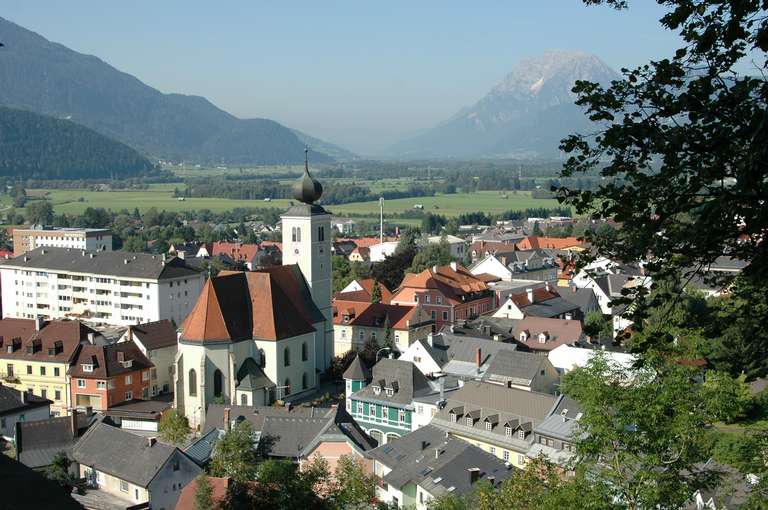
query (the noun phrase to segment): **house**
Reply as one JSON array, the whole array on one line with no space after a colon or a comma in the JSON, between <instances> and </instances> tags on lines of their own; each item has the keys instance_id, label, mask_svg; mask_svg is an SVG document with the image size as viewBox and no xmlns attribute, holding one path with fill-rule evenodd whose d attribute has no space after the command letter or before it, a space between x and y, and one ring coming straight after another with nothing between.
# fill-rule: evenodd
<instances>
[{"instance_id":1,"label":"house","mask_svg":"<svg viewBox=\"0 0 768 510\"><path fill-rule=\"evenodd\" d=\"M154 365L150 370L150 396L154 396L160 393L167 393L171 391L173 380L173 372L174 362L177 350L178 335L176 327L168 320L152 322L129 326L125 332L120 338L118 342L133 342L140 350Z\"/></svg>"},{"instance_id":2,"label":"house","mask_svg":"<svg viewBox=\"0 0 768 510\"><path fill-rule=\"evenodd\" d=\"M91 427L78 441L72 449L72 457L80 466L79 475L87 480L92 489L99 491L104 499L116 504L129 506L147 503L150 509L174 509L182 488L202 472L201 468L178 448L159 442L153 437L142 437L100 421Z\"/></svg>"},{"instance_id":3,"label":"house","mask_svg":"<svg viewBox=\"0 0 768 510\"><path fill-rule=\"evenodd\" d=\"M54 416L66 415L72 407L70 381L67 373L71 364L84 344L105 343L105 339L96 331L78 321L64 320L45 321L41 318L29 319L5 318L0 321L0 370L5 384L52 401L51 412Z\"/></svg>"},{"instance_id":4,"label":"house","mask_svg":"<svg viewBox=\"0 0 768 510\"><path fill-rule=\"evenodd\" d=\"M369 340L383 346L388 341L399 350L404 350L414 341L431 333L434 322L421 306L414 306L356 301L348 301L335 299L333 307L334 341L334 356L340 356L351 350L362 350Z\"/></svg>"},{"instance_id":5,"label":"house","mask_svg":"<svg viewBox=\"0 0 768 510\"><path fill-rule=\"evenodd\" d=\"M252 244L236 242L213 242L210 247L210 250L206 249L209 257L216 257L221 255L225 255L237 263L242 265L249 270L272 265L278 264L280 260L275 260L276 254L271 252L268 247L261 247L257 244Z\"/></svg>"},{"instance_id":6,"label":"house","mask_svg":"<svg viewBox=\"0 0 768 510\"><path fill-rule=\"evenodd\" d=\"M589 313L600 311L602 314L600 304L594 292L591 288L579 288L571 284L567 289L562 289L559 293L562 298L569 302L578 306L580 312L580 316L586 318Z\"/></svg>"},{"instance_id":7,"label":"house","mask_svg":"<svg viewBox=\"0 0 768 510\"><path fill-rule=\"evenodd\" d=\"M496 487L513 474L513 470L501 460L471 443L450 435L435 426L428 425L406 435L397 441L380 446L369 453L374 463L374 474L381 480L376 489L378 499L388 503L394 503L397 508L414 508L418 510L426 510L434 499L449 495L462 496L469 494L480 481Z\"/></svg>"},{"instance_id":8,"label":"house","mask_svg":"<svg viewBox=\"0 0 768 510\"><path fill-rule=\"evenodd\" d=\"M324 408L293 406L289 405L264 407L230 406L210 404L206 416L206 429L201 441L191 445L187 452L201 464L205 464L212 454L219 437L239 421L244 420L249 422L255 434L261 453L269 457L290 460L298 463L301 468L318 456L326 459L332 472L339 458L346 455L362 460L367 465L367 452L375 446L374 442L344 409L336 406ZM213 429L218 433L208 436Z\"/></svg>"},{"instance_id":9,"label":"house","mask_svg":"<svg viewBox=\"0 0 768 510\"><path fill-rule=\"evenodd\" d=\"M607 350L601 351L593 349L562 344L548 352L547 356L552 364L559 373L563 374L569 372L574 369L586 366L591 358L599 352L608 358L611 363L615 363L627 369L631 368L636 360L635 356L627 353Z\"/></svg>"},{"instance_id":10,"label":"house","mask_svg":"<svg viewBox=\"0 0 768 510\"><path fill-rule=\"evenodd\" d=\"M398 245L398 241L385 241L369 246L370 261L375 263L384 261L389 256L393 255Z\"/></svg>"},{"instance_id":11,"label":"house","mask_svg":"<svg viewBox=\"0 0 768 510\"><path fill-rule=\"evenodd\" d=\"M464 259L467 249L467 244L465 240L459 237L452 235L445 235L441 236L430 236L426 238L427 244L439 244L445 241L448 245L450 250L451 258L460 260Z\"/></svg>"},{"instance_id":12,"label":"house","mask_svg":"<svg viewBox=\"0 0 768 510\"><path fill-rule=\"evenodd\" d=\"M560 319L528 316L518 321L513 332L513 338L519 347L529 351L546 353L562 345L574 345L581 341L584 337L581 323L577 320Z\"/></svg>"},{"instance_id":13,"label":"house","mask_svg":"<svg viewBox=\"0 0 768 510\"><path fill-rule=\"evenodd\" d=\"M371 278L365 279L356 279L352 281L336 295L343 294L340 298L346 300L361 300L371 302L374 286L378 286L381 297L381 303L389 303L391 299L392 293L382 284ZM360 293L355 295L354 299L352 293Z\"/></svg>"},{"instance_id":14,"label":"house","mask_svg":"<svg viewBox=\"0 0 768 510\"><path fill-rule=\"evenodd\" d=\"M101 412L112 406L135 399L149 399L150 369L154 367L134 342L121 342L107 345L83 344L73 359L67 374L71 377L71 401L74 407L83 410L90 408Z\"/></svg>"},{"instance_id":15,"label":"house","mask_svg":"<svg viewBox=\"0 0 768 510\"><path fill-rule=\"evenodd\" d=\"M576 237L568 237L562 238L538 236L527 236L515 243L516 249L521 250L546 249L569 251L583 251L584 247L584 242Z\"/></svg>"},{"instance_id":16,"label":"house","mask_svg":"<svg viewBox=\"0 0 768 510\"><path fill-rule=\"evenodd\" d=\"M471 273L465 268L453 261L450 265L429 268L417 274L407 273L401 285L393 294L391 303L396 304L416 305L420 304L435 322L436 330L440 330L444 324L450 324L460 320L466 320L494 310L495 306L494 296L488 284Z\"/></svg>"},{"instance_id":17,"label":"house","mask_svg":"<svg viewBox=\"0 0 768 510\"><path fill-rule=\"evenodd\" d=\"M543 422L551 413L562 396L548 394L511 388L484 382L468 381L459 389L449 396L445 405L433 419L432 424L447 431L451 435L476 445L483 450L516 467L523 468L528 461L528 453L535 442L534 428Z\"/></svg>"},{"instance_id":18,"label":"house","mask_svg":"<svg viewBox=\"0 0 768 510\"><path fill-rule=\"evenodd\" d=\"M71 458L71 452L76 442L97 420L97 414L72 412L69 416L55 417L33 421L16 422L15 441L17 459L28 467L35 469L41 469L51 465L56 454L63 451Z\"/></svg>"},{"instance_id":19,"label":"house","mask_svg":"<svg viewBox=\"0 0 768 510\"><path fill-rule=\"evenodd\" d=\"M166 319L181 323L191 310L203 285L204 276L202 272L189 266L179 257L167 258L165 254L156 255L115 251L91 251L45 247L35 249L13 259L1 260L3 316L10 318L34 318L40 315L49 319L74 317L100 323L120 326Z\"/></svg>"},{"instance_id":20,"label":"house","mask_svg":"<svg viewBox=\"0 0 768 510\"><path fill-rule=\"evenodd\" d=\"M505 386L534 391L553 393L559 381L558 373L548 360L534 354L517 351L516 344L444 332L416 342L400 356L400 360L413 362L424 375L444 374L456 377L460 380L481 380Z\"/></svg>"},{"instance_id":21,"label":"house","mask_svg":"<svg viewBox=\"0 0 768 510\"><path fill-rule=\"evenodd\" d=\"M342 375L342 377L345 381L345 399L347 399L354 393L362 389L371 381L372 373L362 360L359 354L356 354Z\"/></svg>"},{"instance_id":22,"label":"house","mask_svg":"<svg viewBox=\"0 0 768 510\"><path fill-rule=\"evenodd\" d=\"M110 229L96 228L71 228L34 226L30 228L15 228L12 233L14 255L19 256L41 247L48 247L69 248L77 250L98 251L112 251L112 234Z\"/></svg>"},{"instance_id":23,"label":"house","mask_svg":"<svg viewBox=\"0 0 768 510\"><path fill-rule=\"evenodd\" d=\"M491 274L502 280L509 281L516 279L522 279L538 281L556 282L559 268L556 262L556 257L546 250L537 249L520 251L506 251L489 254L475 262L469 269L473 275Z\"/></svg>"},{"instance_id":24,"label":"house","mask_svg":"<svg viewBox=\"0 0 768 510\"><path fill-rule=\"evenodd\" d=\"M16 423L41 420L50 418L50 406L52 402L47 399L28 394L23 390L21 391L11 388L0 383L0 437L7 441L11 441L15 438Z\"/></svg>"},{"instance_id":25,"label":"house","mask_svg":"<svg viewBox=\"0 0 768 510\"><path fill-rule=\"evenodd\" d=\"M2 504L4 509L45 509L68 510L82 510L83 506L72 498L57 482L48 478L42 473L29 468L22 463L6 455L0 455L0 489L2 489Z\"/></svg>"},{"instance_id":26,"label":"house","mask_svg":"<svg viewBox=\"0 0 768 510\"><path fill-rule=\"evenodd\" d=\"M110 407L103 413L109 418L111 422L123 429L140 433L152 432L156 433L159 429L159 423L162 417L167 411L171 409L173 402L173 398L172 394L163 394L148 400L137 400L125 401Z\"/></svg>"},{"instance_id":27,"label":"house","mask_svg":"<svg viewBox=\"0 0 768 510\"><path fill-rule=\"evenodd\" d=\"M370 248L362 246L356 246L351 252L347 258L352 262L367 262L371 260L370 252Z\"/></svg>"},{"instance_id":28,"label":"house","mask_svg":"<svg viewBox=\"0 0 768 510\"><path fill-rule=\"evenodd\" d=\"M341 241L337 240L332 243L332 252L334 256L339 256L347 258L357 246L354 241L350 240L343 240Z\"/></svg>"},{"instance_id":29,"label":"house","mask_svg":"<svg viewBox=\"0 0 768 510\"><path fill-rule=\"evenodd\" d=\"M353 233L356 222L354 220L347 218L332 218L332 226L339 234L344 235L349 235Z\"/></svg>"},{"instance_id":30,"label":"house","mask_svg":"<svg viewBox=\"0 0 768 510\"><path fill-rule=\"evenodd\" d=\"M174 255L180 258L184 259L196 257L198 253L203 245L203 243L196 242L187 242L171 243L167 253L170 255Z\"/></svg>"},{"instance_id":31,"label":"house","mask_svg":"<svg viewBox=\"0 0 768 510\"><path fill-rule=\"evenodd\" d=\"M558 318L572 320L581 320L581 314L579 306L563 299L554 287L548 283L542 288L526 288L524 292L518 292L510 294L506 301L494 312L493 317L497 318L518 319L528 316L550 318Z\"/></svg>"}]
</instances>

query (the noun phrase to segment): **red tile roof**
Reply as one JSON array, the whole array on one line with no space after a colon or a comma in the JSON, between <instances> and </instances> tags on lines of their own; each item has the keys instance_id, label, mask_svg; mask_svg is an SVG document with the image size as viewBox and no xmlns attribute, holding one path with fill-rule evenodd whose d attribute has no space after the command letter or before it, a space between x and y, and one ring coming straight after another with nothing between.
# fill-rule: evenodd
<instances>
[{"instance_id":1,"label":"red tile roof","mask_svg":"<svg viewBox=\"0 0 768 510\"><path fill-rule=\"evenodd\" d=\"M75 353L81 343L88 343L88 333L99 335L96 331L78 321L68 320L57 320L44 322L40 331L36 331L34 319L7 318L0 320L0 359L21 359L33 361L61 362L68 362ZM14 346L12 354L8 352L8 345ZM32 352L28 354L27 347L32 347ZM50 348L52 354L48 353Z\"/></svg>"},{"instance_id":2,"label":"red tile roof","mask_svg":"<svg viewBox=\"0 0 768 510\"><path fill-rule=\"evenodd\" d=\"M489 288L486 282L473 275L461 265L457 265L455 271L451 265L434 268L429 268L417 274L411 273L406 274L398 292L406 288L419 289L437 289L449 300L454 304L462 303L461 297L471 293L487 291Z\"/></svg>"},{"instance_id":3,"label":"red tile roof","mask_svg":"<svg viewBox=\"0 0 768 510\"><path fill-rule=\"evenodd\" d=\"M385 328L388 319L391 329L406 330L409 323L414 324L425 322L431 320L427 314L420 307L407 305L399 305L353 301L345 301L335 300L333 307L333 324L338 325L344 325ZM349 318L345 322L345 316Z\"/></svg>"},{"instance_id":4,"label":"red tile roof","mask_svg":"<svg viewBox=\"0 0 768 510\"><path fill-rule=\"evenodd\" d=\"M550 351L559 346L565 344L571 345L581 339L582 335L582 328L581 323L577 320L568 320L527 316L518 321L513 332L515 342L526 347L531 350L538 351ZM520 336L522 332L526 332L528 339L525 341L521 341ZM538 340L541 333L545 333L546 341L542 343Z\"/></svg>"},{"instance_id":5,"label":"red tile roof","mask_svg":"<svg viewBox=\"0 0 768 510\"><path fill-rule=\"evenodd\" d=\"M69 374L81 378L95 378L102 379L109 378L139 370L151 368L155 365L147 359L135 343L131 342L122 342L105 346L101 345L84 344L75 358L69 370ZM93 364L93 369L90 373L83 370L82 364ZM120 361L121 353L124 362Z\"/></svg>"},{"instance_id":6,"label":"red tile roof","mask_svg":"<svg viewBox=\"0 0 768 510\"><path fill-rule=\"evenodd\" d=\"M255 244L232 243L224 242L213 242L210 254L213 257L224 254L236 261L246 262L250 262L254 260L259 250L259 245Z\"/></svg>"},{"instance_id":7,"label":"red tile roof","mask_svg":"<svg viewBox=\"0 0 768 510\"><path fill-rule=\"evenodd\" d=\"M212 490L212 499L214 506L209 510L221 510L226 498L229 485L229 479L225 478L209 476L207 478ZM175 510L197 510L198 506L196 504L197 477L188 483L182 490L176 504Z\"/></svg>"},{"instance_id":8,"label":"red tile roof","mask_svg":"<svg viewBox=\"0 0 768 510\"><path fill-rule=\"evenodd\" d=\"M368 248L373 245L381 243L379 237L364 237L362 238L336 238L336 242L349 241L355 243L358 248ZM395 241L398 239L395 237L385 237L384 240L386 242L391 241Z\"/></svg>"},{"instance_id":9,"label":"red tile roof","mask_svg":"<svg viewBox=\"0 0 768 510\"><path fill-rule=\"evenodd\" d=\"M518 250L525 250L542 248L547 249L561 249L578 246L583 246L584 242L579 240L577 237L571 237L559 238L539 236L528 236L515 245Z\"/></svg>"},{"instance_id":10,"label":"red tile roof","mask_svg":"<svg viewBox=\"0 0 768 510\"><path fill-rule=\"evenodd\" d=\"M339 292L334 295L334 299L337 299L351 301L357 301L370 302L375 280L370 278L368 279L361 279L355 280L364 290L343 292ZM381 291L381 302L386 304L390 302L392 294L383 284L379 283L379 287Z\"/></svg>"}]
</instances>

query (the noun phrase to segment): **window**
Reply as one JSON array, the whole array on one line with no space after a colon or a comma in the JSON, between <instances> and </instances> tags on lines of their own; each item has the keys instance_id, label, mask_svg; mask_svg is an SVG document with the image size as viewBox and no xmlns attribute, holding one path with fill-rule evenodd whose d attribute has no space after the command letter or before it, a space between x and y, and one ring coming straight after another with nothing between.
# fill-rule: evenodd
<instances>
[{"instance_id":1,"label":"window","mask_svg":"<svg viewBox=\"0 0 768 510\"><path fill-rule=\"evenodd\" d=\"M41 389L40 394L41 397L45 399L46 397L47 399L47 389Z\"/></svg>"},{"instance_id":2,"label":"window","mask_svg":"<svg viewBox=\"0 0 768 510\"><path fill-rule=\"evenodd\" d=\"M422 416L424 409L423 405L418 405L417 408L417 414Z\"/></svg>"},{"instance_id":3,"label":"window","mask_svg":"<svg viewBox=\"0 0 768 510\"><path fill-rule=\"evenodd\" d=\"M402 423L404 423L406 420L406 414L404 410L399 410L398 413L398 421Z\"/></svg>"},{"instance_id":4,"label":"window","mask_svg":"<svg viewBox=\"0 0 768 510\"><path fill-rule=\"evenodd\" d=\"M222 393L223 381L223 377L222 372L218 369L216 369L213 375L213 389L215 397L221 397Z\"/></svg>"},{"instance_id":5,"label":"window","mask_svg":"<svg viewBox=\"0 0 768 510\"><path fill-rule=\"evenodd\" d=\"M436 303L438 304L442 304L442 296L438 295L436 297Z\"/></svg>"},{"instance_id":6,"label":"window","mask_svg":"<svg viewBox=\"0 0 768 510\"><path fill-rule=\"evenodd\" d=\"M450 416L451 420L449 420L453 423L456 423L457 421L457 415L454 413L450 413Z\"/></svg>"},{"instance_id":7,"label":"window","mask_svg":"<svg viewBox=\"0 0 768 510\"><path fill-rule=\"evenodd\" d=\"M466 425L467 426L472 427L473 425L473 420L471 417L467 417L465 421Z\"/></svg>"},{"instance_id":8,"label":"window","mask_svg":"<svg viewBox=\"0 0 768 510\"><path fill-rule=\"evenodd\" d=\"M124 481L125 480L120 480L120 490L127 493L129 490L129 486L128 482Z\"/></svg>"},{"instance_id":9,"label":"window","mask_svg":"<svg viewBox=\"0 0 768 510\"><path fill-rule=\"evenodd\" d=\"M142 381L147 381L150 379L150 375L149 371L143 371L142 374Z\"/></svg>"},{"instance_id":10,"label":"window","mask_svg":"<svg viewBox=\"0 0 768 510\"><path fill-rule=\"evenodd\" d=\"M351 392L352 388L351 380L347 380L346 383L346 390L347 392Z\"/></svg>"},{"instance_id":11,"label":"window","mask_svg":"<svg viewBox=\"0 0 768 510\"><path fill-rule=\"evenodd\" d=\"M425 296L425 303L430 303L431 301L431 299L429 294L428 294L426 295Z\"/></svg>"},{"instance_id":12,"label":"window","mask_svg":"<svg viewBox=\"0 0 768 510\"><path fill-rule=\"evenodd\" d=\"M243 406L247 406L248 404L248 399L246 394L244 392L242 395L241 393L240 404Z\"/></svg>"},{"instance_id":13,"label":"window","mask_svg":"<svg viewBox=\"0 0 768 510\"><path fill-rule=\"evenodd\" d=\"M40 374L41 376L45 376L46 374L46 367L42 366L40 368Z\"/></svg>"},{"instance_id":14,"label":"window","mask_svg":"<svg viewBox=\"0 0 768 510\"><path fill-rule=\"evenodd\" d=\"M510 457L510 453L508 450L504 450L503 453L503 460L506 462L508 462Z\"/></svg>"},{"instance_id":15,"label":"window","mask_svg":"<svg viewBox=\"0 0 768 510\"><path fill-rule=\"evenodd\" d=\"M386 406L382 406L382 418L386 420L388 420L389 414L389 408Z\"/></svg>"},{"instance_id":16,"label":"window","mask_svg":"<svg viewBox=\"0 0 768 510\"><path fill-rule=\"evenodd\" d=\"M86 386L86 381L83 379L77 379L77 387L80 388L85 388Z\"/></svg>"},{"instance_id":17,"label":"window","mask_svg":"<svg viewBox=\"0 0 768 510\"><path fill-rule=\"evenodd\" d=\"M324 226L319 226L318 229L318 241L324 241L325 239L325 233Z\"/></svg>"},{"instance_id":18,"label":"window","mask_svg":"<svg viewBox=\"0 0 768 510\"><path fill-rule=\"evenodd\" d=\"M124 396L126 401L129 401L133 399L133 395L132 391L127 391Z\"/></svg>"},{"instance_id":19,"label":"window","mask_svg":"<svg viewBox=\"0 0 768 510\"><path fill-rule=\"evenodd\" d=\"M518 438L524 440L526 435L525 431L521 429L521 430L518 431Z\"/></svg>"},{"instance_id":20,"label":"window","mask_svg":"<svg viewBox=\"0 0 768 510\"><path fill-rule=\"evenodd\" d=\"M486 421L485 426L486 431L491 431L493 426L491 422L487 422Z\"/></svg>"},{"instance_id":21,"label":"window","mask_svg":"<svg viewBox=\"0 0 768 510\"><path fill-rule=\"evenodd\" d=\"M363 412L363 405L361 402L357 402L356 411L358 414L362 414Z\"/></svg>"},{"instance_id":22,"label":"window","mask_svg":"<svg viewBox=\"0 0 768 510\"><path fill-rule=\"evenodd\" d=\"M131 385L132 383L132 375L126 375L125 378L125 384L127 385Z\"/></svg>"},{"instance_id":23,"label":"window","mask_svg":"<svg viewBox=\"0 0 768 510\"><path fill-rule=\"evenodd\" d=\"M436 320L436 312L437 311L433 310L431 312L431 318L432 320Z\"/></svg>"},{"instance_id":24,"label":"window","mask_svg":"<svg viewBox=\"0 0 768 510\"><path fill-rule=\"evenodd\" d=\"M7 377L9 378L13 378L14 376L14 366L11 364L7 364Z\"/></svg>"},{"instance_id":25,"label":"window","mask_svg":"<svg viewBox=\"0 0 768 510\"><path fill-rule=\"evenodd\" d=\"M33 374L32 373L32 367L31 365L27 365L26 368L26 373L29 375Z\"/></svg>"},{"instance_id":26,"label":"window","mask_svg":"<svg viewBox=\"0 0 768 510\"><path fill-rule=\"evenodd\" d=\"M443 311L442 314L443 320L446 321L448 320L449 314L448 316L448 311Z\"/></svg>"},{"instance_id":27,"label":"window","mask_svg":"<svg viewBox=\"0 0 768 510\"><path fill-rule=\"evenodd\" d=\"M188 392L189 396L196 396L197 394L196 373L194 369L190 369L188 373Z\"/></svg>"},{"instance_id":28,"label":"window","mask_svg":"<svg viewBox=\"0 0 768 510\"><path fill-rule=\"evenodd\" d=\"M307 342L303 342L301 348L301 357L302 361L307 361L308 359L308 347L306 343Z\"/></svg>"},{"instance_id":29,"label":"window","mask_svg":"<svg viewBox=\"0 0 768 510\"><path fill-rule=\"evenodd\" d=\"M93 372L93 364L82 364L83 373L84 372Z\"/></svg>"},{"instance_id":30,"label":"window","mask_svg":"<svg viewBox=\"0 0 768 510\"><path fill-rule=\"evenodd\" d=\"M106 389L106 381L97 381L96 384L97 389Z\"/></svg>"},{"instance_id":31,"label":"window","mask_svg":"<svg viewBox=\"0 0 768 510\"><path fill-rule=\"evenodd\" d=\"M521 454L518 454L518 464L522 465L525 464L526 460L525 456Z\"/></svg>"},{"instance_id":32,"label":"window","mask_svg":"<svg viewBox=\"0 0 768 510\"><path fill-rule=\"evenodd\" d=\"M284 366L286 367L290 366L290 351L289 347L285 347L284 352Z\"/></svg>"},{"instance_id":33,"label":"window","mask_svg":"<svg viewBox=\"0 0 768 510\"><path fill-rule=\"evenodd\" d=\"M61 391L59 390L55 390L54 395L54 400L59 401L61 400Z\"/></svg>"},{"instance_id":34,"label":"window","mask_svg":"<svg viewBox=\"0 0 768 510\"><path fill-rule=\"evenodd\" d=\"M507 437L511 437L512 435L512 428L508 426L505 426L505 434Z\"/></svg>"},{"instance_id":35,"label":"window","mask_svg":"<svg viewBox=\"0 0 768 510\"><path fill-rule=\"evenodd\" d=\"M305 371L302 375L302 390L306 390L308 387L308 376L306 372Z\"/></svg>"},{"instance_id":36,"label":"window","mask_svg":"<svg viewBox=\"0 0 768 510\"><path fill-rule=\"evenodd\" d=\"M60 375L60 368L58 367L54 367L54 376L59 377Z\"/></svg>"},{"instance_id":37,"label":"window","mask_svg":"<svg viewBox=\"0 0 768 510\"><path fill-rule=\"evenodd\" d=\"M496 448L494 447L490 447L490 452L492 455L496 455Z\"/></svg>"},{"instance_id":38,"label":"window","mask_svg":"<svg viewBox=\"0 0 768 510\"><path fill-rule=\"evenodd\" d=\"M376 406L372 404L369 404L369 414L371 417L375 417L376 415Z\"/></svg>"}]
</instances>

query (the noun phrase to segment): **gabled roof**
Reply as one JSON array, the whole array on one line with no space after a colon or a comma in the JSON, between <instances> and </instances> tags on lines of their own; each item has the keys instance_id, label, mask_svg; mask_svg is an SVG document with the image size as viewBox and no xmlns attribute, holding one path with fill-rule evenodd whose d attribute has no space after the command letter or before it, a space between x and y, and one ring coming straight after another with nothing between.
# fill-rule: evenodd
<instances>
[{"instance_id":1,"label":"gabled roof","mask_svg":"<svg viewBox=\"0 0 768 510\"><path fill-rule=\"evenodd\" d=\"M416 367L413 363L406 361L384 358L374 365L372 372L372 383L353 394L354 398L385 403L397 404L405 406L411 405L415 397L425 393L431 393L432 389L427 379ZM385 388L394 388L392 395L387 395ZM380 390L377 394L373 388L380 385Z\"/></svg>"},{"instance_id":2,"label":"gabled roof","mask_svg":"<svg viewBox=\"0 0 768 510\"><path fill-rule=\"evenodd\" d=\"M437 289L449 300L454 303L460 303L463 296L474 293L485 291L489 289L487 283L474 275L461 265L452 266L448 265L435 268L429 268L417 274L407 273L399 289L410 288L420 290Z\"/></svg>"},{"instance_id":3,"label":"gabled roof","mask_svg":"<svg viewBox=\"0 0 768 510\"><path fill-rule=\"evenodd\" d=\"M529 385L534 378L550 363L545 356L538 355L538 354L513 350L504 350L498 352L491 360L486 375L486 379L493 382L510 382L514 384Z\"/></svg>"},{"instance_id":4,"label":"gabled roof","mask_svg":"<svg viewBox=\"0 0 768 510\"><path fill-rule=\"evenodd\" d=\"M339 325L362 326L372 328L385 328L388 323L392 329L401 330L406 330L412 325L421 324L431 321L431 317L426 314L422 309L416 306L365 302L359 301L349 301L336 299L333 304L333 323Z\"/></svg>"},{"instance_id":5,"label":"gabled roof","mask_svg":"<svg viewBox=\"0 0 768 510\"><path fill-rule=\"evenodd\" d=\"M21 422L17 423L16 436L18 459L27 466L33 468L43 467L51 464L53 457L60 451L70 452L77 439L96 421L96 415L88 416L79 412L75 418L78 431L74 431L72 426L73 420L72 416L57 417L41 420Z\"/></svg>"},{"instance_id":6,"label":"gabled roof","mask_svg":"<svg viewBox=\"0 0 768 510\"><path fill-rule=\"evenodd\" d=\"M259 244L246 244L237 242L233 243L225 242L213 242L212 245L210 255L215 256L221 254L225 254L236 261L245 262L252 262L256 257L259 251Z\"/></svg>"},{"instance_id":7,"label":"gabled roof","mask_svg":"<svg viewBox=\"0 0 768 510\"><path fill-rule=\"evenodd\" d=\"M184 322L180 339L186 341L236 341L253 338L267 340L276 340L293 337L314 331L312 324L322 320L322 315L314 304L306 284L298 268L291 266L279 266L253 272L225 272L207 281L192 311Z\"/></svg>"},{"instance_id":8,"label":"gabled roof","mask_svg":"<svg viewBox=\"0 0 768 510\"><path fill-rule=\"evenodd\" d=\"M177 345L177 331L171 321L165 319L163 320L134 325L129 327L133 336L140 341L143 346L148 350L153 350Z\"/></svg>"},{"instance_id":9,"label":"gabled roof","mask_svg":"<svg viewBox=\"0 0 768 510\"><path fill-rule=\"evenodd\" d=\"M579 310L579 306L568 301L562 298L555 288L532 288L532 301L528 298L528 293L524 292L511 294L509 299L526 315L540 317L555 317L568 312Z\"/></svg>"},{"instance_id":10,"label":"gabled roof","mask_svg":"<svg viewBox=\"0 0 768 510\"><path fill-rule=\"evenodd\" d=\"M270 380L263 370L256 362L253 358L249 357L243 363L238 370L236 380L236 390L244 390L251 391L266 388L276 387L274 382Z\"/></svg>"},{"instance_id":11,"label":"gabled roof","mask_svg":"<svg viewBox=\"0 0 768 510\"><path fill-rule=\"evenodd\" d=\"M362 279L355 280L363 289L369 296L372 296L373 290L374 285L378 284L378 286L381 292L381 303L389 303L391 298L392 294L384 285L372 278Z\"/></svg>"},{"instance_id":12,"label":"gabled roof","mask_svg":"<svg viewBox=\"0 0 768 510\"><path fill-rule=\"evenodd\" d=\"M342 375L343 379L367 381L371 379L371 372L369 368L365 366L359 354L356 354Z\"/></svg>"},{"instance_id":13,"label":"gabled roof","mask_svg":"<svg viewBox=\"0 0 768 510\"><path fill-rule=\"evenodd\" d=\"M557 249L561 250L562 249L574 247L580 247L584 245L584 242L579 240L577 237L569 237L561 238L538 236L528 236L516 243L517 248L521 250L540 248Z\"/></svg>"},{"instance_id":14,"label":"gabled roof","mask_svg":"<svg viewBox=\"0 0 768 510\"><path fill-rule=\"evenodd\" d=\"M0 384L0 415L22 413L27 410L40 407L48 406L54 402L47 399L25 392L24 399L22 403L22 396L20 391L10 387Z\"/></svg>"},{"instance_id":15,"label":"gabled roof","mask_svg":"<svg viewBox=\"0 0 768 510\"><path fill-rule=\"evenodd\" d=\"M108 345L101 345L83 344L68 371L71 376L83 378L96 378L101 379L114 377L120 375L151 368L155 365L145 356L134 342L122 342ZM93 369L89 373L83 370L83 364L92 365ZM124 361L119 361L121 356Z\"/></svg>"},{"instance_id":16,"label":"gabled roof","mask_svg":"<svg viewBox=\"0 0 768 510\"><path fill-rule=\"evenodd\" d=\"M72 453L73 459L82 465L89 466L141 487L146 488L162 467L175 452L183 455L177 448L160 442L151 443L146 437L139 436L108 424L100 422L87 431L74 447Z\"/></svg>"},{"instance_id":17,"label":"gabled roof","mask_svg":"<svg viewBox=\"0 0 768 510\"><path fill-rule=\"evenodd\" d=\"M95 338L101 336L97 331L76 320L55 320L43 322L42 327L37 332L34 319L5 318L0 321L0 359L21 359L33 361L65 363L70 361L82 343L88 343L89 333ZM13 346L13 353L8 353L8 346ZM28 346L33 346L33 353L28 353Z\"/></svg>"},{"instance_id":18,"label":"gabled roof","mask_svg":"<svg viewBox=\"0 0 768 510\"><path fill-rule=\"evenodd\" d=\"M582 326L579 320L569 320L539 317L525 317L518 321L513 334L515 342L532 350L545 351L550 351L561 345L566 344L570 345L575 343L581 339L582 335ZM539 342L539 335L543 333L547 336L545 343ZM521 341L520 336L525 331L528 337L526 341Z\"/></svg>"},{"instance_id":19,"label":"gabled roof","mask_svg":"<svg viewBox=\"0 0 768 510\"><path fill-rule=\"evenodd\" d=\"M207 479L211 489L211 496L214 506L209 510L221 510L227 498L228 490L230 483L230 479L220 477L208 476ZM196 502L197 486L197 478L190 481L181 491L174 510L198 510L198 506Z\"/></svg>"}]
</instances>

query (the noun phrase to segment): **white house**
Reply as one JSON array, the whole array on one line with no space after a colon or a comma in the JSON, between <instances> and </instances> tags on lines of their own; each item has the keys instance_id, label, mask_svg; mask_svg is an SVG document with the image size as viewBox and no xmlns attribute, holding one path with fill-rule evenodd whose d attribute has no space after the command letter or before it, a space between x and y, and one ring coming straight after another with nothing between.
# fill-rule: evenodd
<instances>
[{"instance_id":1,"label":"white house","mask_svg":"<svg viewBox=\"0 0 768 510\"><path fill-rule=\"evenodd\" d=\"M184 260L158 255L112 251L92 252L67 248L50 248L46 247L33 250L13 259L0 260L0 275L2 282L2 317L59 319L73 317L98 323L122 326L168 319L179 325L193 308L203 284L204 275L200 270L187 266Z\"/></svg>"},{"instance_id":2,"label":"white house","mask_svg":"<svg viewBox=\"0 0 768 510\"><path fill-rule=\"evenodd\" d=\"M45 398L36 396L31 393L24 391L20 391L4 385L0 384L0 436L7 441L11 441L15 439L15 435L16 423L42 420L50 418L50 406L52 402Z\"/></svg>"},{"instance_id":3,"label":"white house","mask_svg":"<svg viewBox=\"0 0 768 510\"><path fill-rule=\"evenodd\" d=\"M112 251L112 235L110 229L94 228L62 228L40 227L41 228L13 229L13 239L14 255L18 256L40 247L54 247L93 251Z\"/></svg>"},{"instance_id":4,"label":"white house","mask_svg":"<svg viewBox=\"0 0 768 510\"><path fill-rule=\"evenodd\" d=\"M630 368L635 360L635 356L625 353L610 351L600 351L585 348L575 347L568 345L560 345L548 353L548 357L553 366L562 374L569 372L575 368L586 366L590 359L599 352L601 352L610 360L625 368Z\"/></svg>"},{"instance_id":5,"label":"white house","mask_svg":"<svg viewBox=\"0 0 768 510\"><path fill-rule=\"evenodd\" d=\"M392 255L395 251L397 247L398 243L397 241L385 241L385 242L372 245L369 248L369 256L371 262L379 262L383 261L387 257Z\"/></svg>"},{"instance_id":6,"label":"white house","mask_svg":"<svg viewBox=\"0 0 768 510\"><path fill-rule=\"evenodd\" d=\"M467 250L467 244L465 240L459 237L452 235L446 235L444 236L431 236L427 238L428 244L438 244L444 241L449 245L452 259L463 259Z\"/></svg>"}]
</instances>

